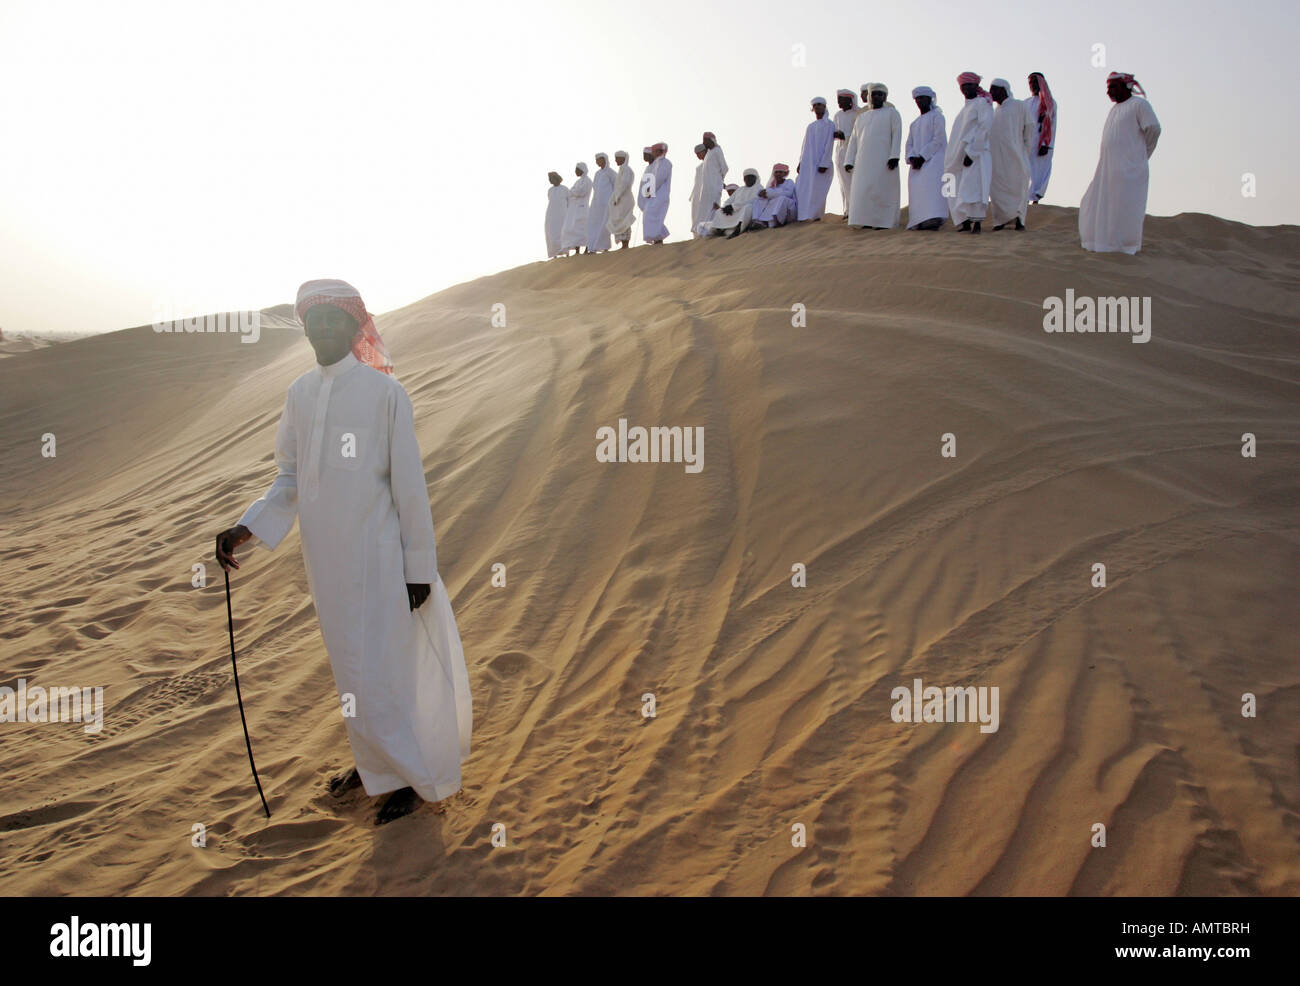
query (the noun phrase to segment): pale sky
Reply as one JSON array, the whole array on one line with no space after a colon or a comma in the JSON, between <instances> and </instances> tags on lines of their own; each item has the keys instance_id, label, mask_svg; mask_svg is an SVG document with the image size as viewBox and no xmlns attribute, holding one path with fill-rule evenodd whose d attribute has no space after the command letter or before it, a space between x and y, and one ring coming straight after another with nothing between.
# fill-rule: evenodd
<instances>
[{"instance_id":1,"label":"pale sky","mask_svg":"<svg viewBox=\"0 0 1300 986\"><path fill-rule=\"evenodd\" d=\"M885 82L906 126L917 114L909 89L931 84L951 125L961 102L954 77L965 69L1010 80L1015 98L1027 97L1027 72L1043 71L1060 106L1059 136L1047 203L1077 206L1096 165L1109 70L1132 71L1146 89L1164 130L1151 165L1150 214L1204 212L1256 225L1300 224L1300 195L1290 171L1300 152L1288 106L1297 86L1298 3L1274 0L1245 4L1168 0L1082 5L1049 2L708 2L360 2L19 2L0 0L0 328L15 332L105 331L154 321L156 311L184 314L258 308L291 301L300 281L339 276L358 286L371 312L387 312L459 282L545 258L543 222L550 169L572 178L574 163L626 148L639 175L641 147L663 139L675 166L669 243L686 238L695 144L706 129L717 133L735 180L751 165L766 179L774 161L796 165L811 98L870 81ZM1256 175L1257 197L1242 197L1245 172ZM1105 45L1105 67L1093 66L1096 44ZM827 208L841 211L837 185Z\"/></svg>"}]
</instances>

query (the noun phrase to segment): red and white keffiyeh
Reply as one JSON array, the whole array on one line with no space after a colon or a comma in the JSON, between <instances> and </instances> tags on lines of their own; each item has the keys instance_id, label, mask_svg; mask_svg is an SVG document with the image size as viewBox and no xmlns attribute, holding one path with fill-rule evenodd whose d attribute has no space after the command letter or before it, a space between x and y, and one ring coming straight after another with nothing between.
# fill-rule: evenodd
<instances>
[{"instance_id":1,"label":"red and white keffiyeh","mask_svg":"<svg viewBox=\"0 0 1300 986\"><path fill-rule=\"evenodd\" d=\"M351 315L358 323L358 330L351 347L352 354L360 361L386 374L394 375L394 369L385 346L374 324L372 316L366 309L357 289L347 282L336 279L319 279L306 282L299 288L295 309L296 316L305 324L306 311L320 304L330 305Z\"/></svg>"}]
</instances>

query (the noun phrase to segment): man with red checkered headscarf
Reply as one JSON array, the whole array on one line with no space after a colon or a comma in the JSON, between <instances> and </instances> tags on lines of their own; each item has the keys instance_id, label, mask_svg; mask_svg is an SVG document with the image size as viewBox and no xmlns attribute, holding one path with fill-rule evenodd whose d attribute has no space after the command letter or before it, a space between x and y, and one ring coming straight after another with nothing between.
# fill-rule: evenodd
<instances>
[{"instance_id":1,"label":"man with red checkered headscarf","mask_svg":"<svg viewBox=\"0 0 1300 986\"><path fill-rule=\"evenodd\" d=\"M1141 250L1149 177L1149 159L1156 147L1162 129L1141 85L1131 74L1111 72L1107 80L1107 93L1113 103L1102 132L1099 162L1093 178L1081 201L1078 220L1082 248L1090 251L1135 254Z\"/></svg>"},{"instance_id":2,"label":"man with red checkered headscarf","mask_svg":"<svg viewBox=\"0 0 1300 986\"><path fill-rule=\"evenodd\" d=\"M307 579L335 680L355 766L332 780L329 790L339 796L362 785L369 796L389 794L375 821L381 824L411 812L422 800L439 801L461 789L461 763L469 754L472 712L465 659L447 592L438 574L433 524L411 400L394 377L386 349L356 289L342 280L314 280L301 285L295 307L318 365L291 383L275 437L276 478L266 493L245 511L238 524L217 535L216 559L225 567L240 567L233 550L249 540L273 550L298 521Z\"/></svg>"}]
</instances>

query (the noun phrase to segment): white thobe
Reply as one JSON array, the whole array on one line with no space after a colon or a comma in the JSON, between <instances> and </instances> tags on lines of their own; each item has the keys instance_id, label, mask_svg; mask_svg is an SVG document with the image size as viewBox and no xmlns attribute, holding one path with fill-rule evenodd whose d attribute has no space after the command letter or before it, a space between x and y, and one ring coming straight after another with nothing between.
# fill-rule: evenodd
<instances>
[{"instance_id":1,"label":"white thobe","mask_svg":"<svg viewBox=\"0 0 1300 986\"><path fill-rule=\"evenodd\" d=\"M548 203L545 220L545 229L548 257L555 257L563 253L562 242L568 203L568 187L562 184L551 186L548 191Z\"/></svg>"},{"instance_id":2,"label":"white thobe","mask_svg":"<svg viewBox=\"0 0 1300 986\"><path fill-rule=\"evenodd\" d=\"M362 363L350 353L337 363L312 369L291 383L275 437L276 478L264 496L251 504L240 519L262 547L273 550L299 520L305 572L338 692L355 698L355 715L343 716L349 742L366 794L373 796L409 786L428 802L444 799L461 788L461 763L469 756L472 712L467 668L448 594L438 574L433 524L410 398L395 379ZM430 585L430 596L415 612L410 609L406 583Z\"/></svg>"},{"instance_id":3,"label":"white thobe","mask_svg":"<svg viewBox=\"0 0 1300 986\"><path fill-rule=\"evenodd\" d=\"M907 166L909 194L909 230L925 221L936 218L947 219L949 214L948 204L942 193L942 180L947 142L946 122L940 109L932 107L928 112L917 116L910 125L903 161L899 167ZM906 160L918 156L925 159L921 169L913 169Z\"/></svg>"},{"instance_id":4,"label":"white thobe","mask_svg":"<svg viewBox=\"0 0 1300 986\"><path fill-rule=\"evenodd\" d=\"M587 220L587 251L592 252L607 251L610 247L610 235L607 229L609 210L609 203L613 190L615 174L612 168L606 166L597 170L593 177L593 193Z\"/></svg>"},{"instance_id":5,"label":"white thobe","mask_svg":"<svg viewBox=\"0 0 1300 986\"><path fill-rule=\"evenodd\" d=\"M1162 129L1148 100L1132 94L1129 99L1112 107L1103 128L1099 162L1093 179L1083 197L1079 211L1079 228L1083 248L1091 251L1137 253L1141 247L1149 178L1148 160L1155 148Z\"/></svg>"},{"instance_id":6,"label":"white thobe","mask_svg":"<svg viewBox=\"0 0 1300 986\"><path fill-rule=\"evenodd\" d=\"M646 243L665 239L670 235L665 223L669 205L672 165L665 155L652 161L647 167L638 190L638 205L642 211L642 221L643 237ZM652 176L652 183L647 183L646 176ZM647 190L652 188L651 192L647 195Z\"/></svg>"},{"instance_id":7,"label":"white thobe","mask_svg":"<svg viewBox=\"0 0 1300 986\"><path fill-rule=\"evenodd\" d=\"M983 220L986 214L992 173L989 146L989 135L993 114L991 102L980 96L966 100L954 121L945 156L944 172L953 175L956 183L955 196L948 199L949 211L955 225L968 220ZM968 155L973 163L968 168L963 162Z\"/></svg>"},{"instance_id":8,"label":"white thobe","mask_svg":"<svg viewBox=\"0 0 1300 986\"><path fill-rule=\"evenodd\" d=\"M815 119L807 126L800 157L798 174L796 182L797 217L801 221L805 220L820 219L824 216L826 200L833 177L832 167L835 141L833 135L836 128L830 118L824 115L821 119ZM827 168L825 172L819 172L818 168Z\"/></svg>"},{"instance_id":9,"label":"white thobe","mask_svg":"<svg viewBox=\"0 0 1300 986\"><path fill-rule=\"evenodd\" d=\"M896 109L887 105L860 113L855 125L846 154L846 163L853 166L853 179L847 223L852 226L866 226L892 228L898 224L901 195L900 168L889 169L886 162L900 157L902 138L901 116Z\"/></svg>"},{"instance_id":10,"label":"white thobe","mask_svg":"<svg viewBox=\"0 0 1300 986\"><path fill-rule=\"evenodd\" d=\"M1029 193L1030 171L1030 154L1036 153L1037 131L1036 118L1030 116L1028 105L1023 101L1008 97L995 111L990 130L989 144L992 169L988 218L992 224L999 225L1010 222L1018 217L1023 221L1026 215Z\"/></svg>"},{"instance_id":11,"label":"white thobe","mask_svg":"<svg viewBox=\"0 0 1300 986\"><path fill-rule=\"evenodd\" d=\"M701 220L709 220L717 207L721 204L724 192L725 177L729 168L720 145L715 144L707 153L703 163L703 173L701 190L700 213Z\"/></svg>"},{"instance_id":12,"label":"white thobe","mask_svg":"<svg viewBox=\"0 0 1300 986\"><path fill-rule=\"evenodd\" d=\"M691 228L694 236L699 236L698 227L706 218L702 212L701 201L703 197L704 169L704 163L702 158L697 165L695 172L694 181L690 198L691 216Z\"/></svg>"},{"instance_id":13,"label":"white thobe","mask_svg":"<svg viewBox=\"0 0 1300 986\"><path fill-rule=\"evenodd\" d=\"M858 114L858 108L839 110L834 114L834 128L845 135L842 140L835 140L834 161L842 197L845 215L847 215L850 198L852 174L844 170L844 166L848 143Z\"/></svg>"},{"instance_id":14,"label":"white thobe","mask_svg":"<svg viewBox=\"0 0 1300 986\"><path fill-rule=\"evenodd\" d=\"M787 179L780 184L765 188L766 197L756 196L753 201L752 220L779 226L793 220L796 214L797 206L795 199L795 183Z\"/></svg>"},{"instance_id":15,"label":"white thobe","mask_svg":"<svg viewBox=\"0 0 1300 986\"><path fill-rule=\"evenodd\" d=\"M719 209L714 215L711 221L705 225L704 235L730 232L738 225L747 226L753 217L753 204L756 200L761 186L756 181L753 186L741 185L732 194L725 204L731 206L733 211L730 215Z\"/></svg>"},{"instance_id":16,"label":"white thobe","mask_svg":"<svg viewBox=\"0 0 1300 986\"><path fill-rule=\"evenodd\" d=\"M592 184L591 178L584 174L570 187L565 225L561 243L562 249L567 250L585 246L587 239L587 216Z\"/></svg>"},{"instance_id":17,"label":"white thobe","mask_svg":"<svg viewBox=\"0 0 1300 986\"><path fill-rule=\"evenodd\" d=\"M635 176L632 168L625 163L619 167L609 205L609 216L607 222L607 229L616 241L621 242L630 240L630 233L634 220L635 197L633 191Z\"/></svg>"},{"instance_id":18,"label":"white thobe","mask_svg":"<svg viewBox=\"0 0 1300 986\"><path fill-rule=\"evenodd\" d=\"M1030 161L1031 171L1031 178L1029 198L1037 201L1045 196L1050 178L1059 117L1059 102L1054 109L1051 142L1047 154L1039 157L1038 150L1041 143L1041 124L1038 119L1041 109L1041 96L1035 95L1026 101L1029 114L1035 125L1035 139Z\"/></svg>"}]
</instances>

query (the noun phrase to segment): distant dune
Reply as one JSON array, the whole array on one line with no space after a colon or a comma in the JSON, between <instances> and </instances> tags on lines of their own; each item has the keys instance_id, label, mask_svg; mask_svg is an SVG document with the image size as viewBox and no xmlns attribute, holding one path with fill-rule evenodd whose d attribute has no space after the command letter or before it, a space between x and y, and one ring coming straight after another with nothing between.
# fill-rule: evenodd
<instances>
[{"instance_id":1,"label":"distant dune","mask_svg":"<svg viewBox=\"0 0 1300 986\"><path fill-rule=\"evenodd\" d=\"M78 724L0 724L0 892L7 894L479 894L1294 895L1300 892L1300 695L1295 588L1300 578L1300 228L1254 228L1201 215L1149 219L1141 255L1090 255L1079 249L1075 210L1035 206L1027 233L860 232L836 222L533 264L454 287L376 320L416 410L444 578L457 613L474 690L474 748L459 796L377 829L372 799L330 800L323 784L351 760L294 533L231 574L241 682L272 820L264 820L249 774L230 673L223 583L212 542L273 479L272 440L288 384L314 364L289 311L251 346L228 334L158 335L147 325L0 360L0 507L6 533L0 592L0 684L105 685L104 730L88 736ZM1151 339L1044 332L1044 299L1074 295L1151 298ZM704 427L704 465L597 462L597 429L629 425ZM894 722L892 691L923 684L999 688L999 724ZM192 565L207 564L207 588L191 588ZM1257 697L1258 717L1242 717L1243 693ZM57 457L40 455L43 434L57 436ZM207 848L190 846L194 824L206 826ZM506 847L490 847L493 824L505 825ZM507 587L490 585L495 563L506 565ZM793 565L806 565L806 588L791 586ZM1242 457L1243 433L1256 436L1257 456Z\"/></svg>"}]
</instances>

